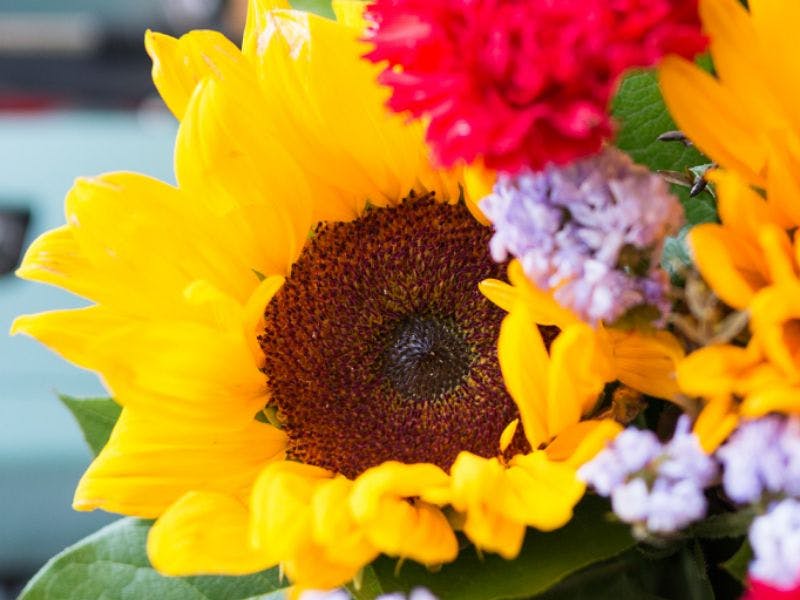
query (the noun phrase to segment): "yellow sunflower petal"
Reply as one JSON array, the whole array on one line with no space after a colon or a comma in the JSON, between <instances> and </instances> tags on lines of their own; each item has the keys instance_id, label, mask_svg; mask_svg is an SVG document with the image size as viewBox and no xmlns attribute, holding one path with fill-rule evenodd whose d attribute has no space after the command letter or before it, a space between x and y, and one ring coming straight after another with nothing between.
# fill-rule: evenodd
<instances>
[{"instance_id":1,"label":"yellow sunflower petal","mask_svg":"<svg viewBox=\"0 0 800 600\"><path fill-rule=\"evenodd\" d=\"M254 60L257 56L259 52L259 39L263 32L267 27L266 18L270 11L278 9L290 10L291 6L288 0L248 0L248 8L242 43L242 53L249 59Z\"/></svg>"},{"instance_id":2,"label":"yellow sunflower petal","mask_svg":"<svg viewBox=\"0 0 800 600\"><path fill-rule=\"evenodd\" d=\"M147 546L148 557L156 570L165 575L180 576L213 574L242 575L258 572L272 565L262 554L250 546L249 531L250 514L247 505L237 498L225 494L210 492L190 492L171 505L152 527L148 535Z\"/></svg>"},{"instance_id":3,"label":"yellow sunflower petal","mask_svg":"<svg viewBox=\"0 0 800 600\"><path fill-rule=\"evenodd\" d=\"M195 202L183 195L180 190L152 178L132 173L109 173L97 177L78 179L66 197L67 218L78 246L95 268L98 281L116 280L103 297L94 299L130 312L152 314L159 309L170 315L179 316L186 308L183 302L183 291L194 279L205 279L240 300L246 299L257 282L251 270L252 253L242 250L235 244L198 243L199 240L213 239L215 228L210 215L198 210ZM132 198L136 199L136 210L128 210ZM178 260L164 260L164 257L182 257ZM113 277L119 273L125 273L125 277Z\"/></svg>"},{"instance_id":4,"label":"yellow sunflower petal","mask_svg":"<svg viewBox=\"0 0 800 600\"><path fill-rule=\"evenodd\" d=\"M65 225L42 234L30 245L16 273L21 278L57 286L89 299L96 300L109 296L111 286L104 285L93 266L83 253L70 227Z\"/></svg>"},{"instance_id":5,"label":"yellow sunflower petal","mask_svg":"<svg viewBox=\"0 0 800 600\"><path fill-rule=\"evenodd\" d=\"M479 282L479 289L484 296L496 305L507 312L511 311L518 294L515 287L505 282L494 279L487 279Z\"/></svg>"},{"instance_id":6,"label":"yellow sunflower petal","mask_svg":"<svg viewBox=\"0 0 800 600\"><path fill-rule=\"evenodd\" d=\"M107 511L148 518L159 516L173 503L189 491L215 491L245 498L263 465L281 457L286 443L285 434L270 426L253 420L242 429L219 432L203 430L179 422L156 419L124 409L107 444L83 476L76 491L73 505L76 510L91 510L99 508Z\"/></svg>"},{"instance_id":7,"label":"yellow sunflower petal","mask_svg":"<svg viewBox=\"0 0 800 600\"><path fill-rule=\"evenodd\" d=\"M590 326L582 323L573 325L563 330L552 343L550 349L551 362L548 374L547 426L549 437L546 441L578 422L582 415L590 411L596 404L606 382L613 380L614 376L609 358L599 346L596 333Z\"/></svg>"},{"instance_id":8,"label":"yellow sunflower petal","mask_svg":"<svg viewBox=\"0 0 800 600\"><path fill-rule=\"evenodd\" d=\"M336 21L360 33L366 29L367 23L364 14L366 3L361 0L332 0L331 5L336 17Z\"/></svg>"},{"instance_id":9,"label":"yellow sunflower petal","mask_svg":"<svg viewBox=\"0 0 800 600\"><path fill-rule=\"evenodd\" d=\"M676 373L680 389L690 395L713 397L735 393L742 372L755 366L761 358L750 348L744 348L728 345L711 345L695 351L679 362Z\"/></svg>"},{"instance_id":10,"label":"yellow sunflower petal","mask_svg":"<svg viewBox=\"0 0 800 600\"><path fill-rule=\"evenodd\" d=\"M281 563L282 570L289 579L297 584L299 588L310 590L329 590L343 586L353 580L365 565L355 567L349 564L327 559L325 549L308 541L305 545L300 546L295 554ZM302 592L298 595L292 594L288 598L298 600L303 597Z\"/></svg>"},{"instance_id":11,"label":"yellow sunflower petal","mask_svg":"<svg viewBox=\"0 0 800 600\"><path fill-rule=\"evenodd\" d=\"M704 451L709 454L715 451L728 437L735 429L739 422L739 418L734 409L733 402L730 396L723 394L712 398L708 401L699 415L693 428L693 433L697 436Z\"/></svg>"},{"instance_id":12,"label":"yellow sunflower petal","mask_svg":"<svg viewBox=\"0 0 800 600\"><path fill-rule=\"evenodd\" d=\"M452 484L450 501L455 509L463 513L465 517L463 528L464 532L479 548L498 553L506 559L511 559L517 556L522 546L526 526L524 522L513 520L502 512L504 495L512 493L505 480L506 468L496 459L488 459L466 452L461 452L453 463L451 470Z\"/></svg>"},{"instance_id":13,"label":"yellow sunflower petal","mask_svg":"<svg viewBox=\"0 0 800 600\"><path fill-rule=\"evenodd\" d=\"M774 141L770 144L769 167L767 178L767 202L775 216L773 220L784 229L789 229L800 226L800 206L796 200L800 194L800 158L797 151L793 152L789 150L789 144L799 146L800 144L795 140L794 144L789 141Z\"/></svg>"},{"instance_id":14,"label":"yellow sunflower petal","mask_svg":"<svg viewBox=\"0 0 800 600\"><path fill-rule=\"evenodd\" d=\"M195 426L239 427L249 420L267 403L266 381L253 361L251 352L239 328L231 332L188 322L155 322L146 322L109 332L95 340L91 367L103 373L113 393L121 404L146 411L163 418L187 422Z\"/></svg>"},{"instance_id":15,"label":"yellow sunflower petal","mask_svg":"<svg viewBox=\"0 0 800 600\"><path fill-rule=\"evenodd\" d=\"M796 131L800 126L800 113L796 110L800 103L800 83L797 76L800 72L800 60L796 51L795 25L800 21L800 6L793 2L776 2L772 0L752 0L748 3L750 16L765 58L758 64L768 78L768 84L780 101L783 115Z\"/></svg>"},{"instance_id":16,"label":"yellow sunflower petal","mask_svg":"<svg viewBox=\"0 0 800 600\"><path fill-rule=\"evenodd\" d=\"M211 75L218 78L240 76L244 71L244 58L238 48L218 31L199 30L188 33L177 39L167 35L147 31L145 38L145 47L153 62L152 75L155 85L164 101L179 121L182 119L195 87L204 77Z\"/></svg>"},{"instance_id":17,"label":"yellow sunflower petal","mask_svg":"<svg viewBox=\"0 0 800 600\"><path fill-rule=\"evenodd\" d=\"M757 193L735 172L716 169L707 175L708 179L716 185L718 199L718 210L720 218L724 225L744 237L754 237L753 233L760 227L775 222L776 215L764 198Z\"/></svg>"},{"instance_id":18,"label":"yellow sunflower petal","mask_svg":"<svg viewBox=\"0 0 800 600\"><path fill-rule=\"evenodd\" d=\"M465 200L466 204L470 211L481 224L489 225L489 221L479 207L479 202L491 193L497 177L496 172L486 168L481 161L477 161L464 169L463 178L464 178Z\"/></svg>"},{"instance_id":19,"label":"yellow sunflower petal","mask_svg":"<svg viewBox=\"0 0 800 600\"><path fill-rule=\"evenodd\" d=\"M800 381L800 306L797 301L800 297L800 280L790 279L760 291L751 305L751 328L769 359L782 370L785 375L794 381Z\"/></svg>"},{"instance_id":20,"label":"yellow sunflower petal","mask_svg":"<svg viewBox=\"0 0 800 600\"><path fill-rule=\"evenodd\" d=\"M312 500L313 516L313 535L315 542L325 549L325 553L329 561L349 566L356 571L373 560L378 552L367 540L364 532L354 519L350 509L350 497L354 484L345 477L340 476L321 483Z\"/></svg>"},{"instance_id":21,"label":"yellow sunflower petal","mask_svg":"<svg viewBox=\"0 0 800 600\"><path fill-rule=\"evenodd\" d=\"M764 61L761 45L747 11L737 0L705 0L700 3L700 12L704 28L710 39L710 50L713 56L715 69L721 82L742 105L744 114L757 115L767 121L766 127L775 126L775 118L780 115L780 108L770 90L762 65Z\"/></svg>"},{"instance_id":22,"label":"yellow sunflower petal","mask_svg":"<svg viewBox=\"0 0 800 600\"><path fill-rule=\"evenodd\" d=\"M761 185L765 183L763 175L766 158L766 150L747 114L743 112L737 98L716 80L689 61L675 56L669 56L662 61L659 71L659 80L664 99L671 114L680 128L689 134L698 147L711 158L722 165L736 170L754 184Z\"/></svg>"},{"instance_id":23,"label":"yellow sunflower petal","mask_svg":"<svg viewBox=\"0 0 800 600\"><path fill-rule=\"evenodd\" d=\"M409 125L404 117L390 113L384 106L389 91L374 83L380 67L359 59L368 49L358 33L351 28L317 16L301 12L274 10L259 17L262 29L254 49L260 72L267 75L262 82L271 113L284 116L279 122L283 127L281 138L287 141L293 154L323 184L319 196L324 203L316 205L319 218L344 220L361 214L368 201L381 206L394 203L408 195L409 191L436 191L441 199L458 198L459 190L451 178L432 168L423 140L423 127L418 123ZM292 108L299 105L306 108L301 122Z\"/></svg>"},{"instance_id":24,"label":"yellow sunflower petal","mask_svg":"<svg viewBox=\"0 0 800 600\"><path fill-rule=\"evenodd\" d=\"M505 476L514 493L506 496L505 513L514 519L544 531L556 529L566 524L571 518L574 507L583 496L586 485L577 479L575 469L567 463L550 461L544 451L536 451L527 455L519 455L514 458Z\"/></svg>"},{"instance_id":25,"label":"yellow sunflower petal","mask_svg":"<svg viewBox=\"0 0 800 600\"><path fill-rule=\"evenodd\" d=\"M264 308L283 285L285 278L275 274L262 280L245 305L244 334L248 342L256 364L260 367L263 363L263 353L257 338L264 329Z\"/></svg>"},{"instance_id":26,"label":"yellow sunflower petal","mask_svg":"<svg viewBox=\"0 0 800 600\"><path fill-rule=\"evenodd\" d=\"M557 302L551 292L541 290L534 286L527 278L519 260L515 259L509 263L508 272L509 279L525 302L534 322L540 325L554 325L564 329L570 324L583 322L577 315Z\"/></svg>"},{"instance_id":27,"label":"yellow sunflower petal","mask_svg":"<svg viewBox=\"0 0 800 600\"><path fill-rule=\"evenodd\" d=\"M788 385L784 383L770 387L766 387L748 396L742 404L740 411L742 415L753 418L761 417L771 412L776 412L794 414L800 414L800 384Z\"/></svg>"},{"instance_id":28,"label":"yellow sunflower petal","mask_svg":"<svg viewBox=\"0 0 800 600\"><path fill-rule=\"evenodd\" d=\"M245 239L256 252L249 267L266 275L287 274L304 245L311 225L312 199L306 178L293 158L276 140L252 91L254 83L222 82L208 80L198 85L190 101L176 141L176 175L180 186L199 201L204 202L218 215L229 221L218 224L218 232ZM220 245L224 245L228 239L220 239Z\"/></svg>"},{"instance_id":29,"label":"yellow sunflower petal","mask_svg":"<svg viewBox=\"0 0 800 600\"><path fill-rule=\"evenodd\" d=\"M550 460L565 463L576 469L590 460L598 453L624 429L620 424L610 419L602 420L588 420L579 422L565 429L546 447L545 452Z\"/></svg>"},{"instance_id":30,"label":"yellow sunflower petal","mask_svg":"<svg viewBox=\"0 0 800 600\"><path fill-rule=\"evenodd\" d=\"M130 317L109 310L101 306L86 307L86 308L52 311L31 315L20 316L13 322L10 333L14 335L22 333L31 336L50 348L67 360L81 367L89 369L96 368L97 362L96 357L99 332L108 333L118 330L127 330L130 326Z\"/></svg>"},{"instance_id":31,"label":"yellow sunflower petal","mask_svg":"<svg viewBox=\"0 0 800 600\"><path fill-rule=\"evenodd\" d=\"M449 478L441 469L431 464L415 464L409 465L396 462L386 462L379 466L369 469L357 478L350 500L350 504L354 517L362 526L369 541L379 550L389 555L413 559L426 564L435 564L452 561L458 553L458 545L454 534L446 518L438 507L421 500L410 502L406 499L422 496L431 489L446 488L449 484Z\"/></svg>"},{"instance_id":32,"label":"yellow sunflower petal","mask_svg":"<svg viewBox=\"0 0 800 600\"><path fill-rule=\"evenodd\" d=\"M498 342L498 360L506 387L517 405L525 434L532 446L536 447L550 438L547 425L548 371L550 360L538 329L530 317L524 304L517 300L511 310L502 322Z\"/></svg>"},{"instance_id":33,"label":"yellow sunflower petal","mask_svg":"<svg viewBox=\"0 0 800 600\"><path fill-rule=\"evenodd\" d=\"M262 550L272 563L276 564L297 555L313 538L313 514L311 508L311 502L315 491L323 481L332 478L333 474L321 468L300 463L283 461L268 465L259 475L254 486L251 500L252 520L251 535L254 546Z\"/></svg>"}]
</instances>

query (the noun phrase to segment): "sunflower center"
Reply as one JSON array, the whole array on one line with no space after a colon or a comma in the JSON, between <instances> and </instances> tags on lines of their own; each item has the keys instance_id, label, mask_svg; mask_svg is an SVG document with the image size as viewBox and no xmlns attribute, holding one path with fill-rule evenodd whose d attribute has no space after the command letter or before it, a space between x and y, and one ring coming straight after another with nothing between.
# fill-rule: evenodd
<instances>
[{"instance_id":1,"label":"sunflower center","mask_svg":"<svg viewBox=\"0 0 800 600\"><path fill-rule=\"evenodd\" d=\"M503 428L519 414L505 389L496 356L496 342L503 313L478 292L478 282L488 277L502 277L504 267L493 262L487 252L491 231L477 223L463 205L446 205L424 197L408 199L396 207L370 210L353 222L321 225L295 264L290 277L265 309L265 331L258 337L266 358L264 368L273 403L289 439L288 456L295 460L321 466L351 477L385 461L430 462L447 469L463 449L483 456L495 456ZM511 448L524 449L524 437L520 433Z\"/></svg>"},{"instance_id":2,"label":"sunflower center","mask_svg":"<svg viewBox=\"0 0 800 600\"><path fill-rule=\"evenodd\" d=\"M443 319L432 316L411 314L400 322L387 337L387 344L379 362L382 374L391 387L406 399L431 400L451 391L465 379L469 372L473 356L464 336L452 319Z\"/></svg>"}]
</instances>

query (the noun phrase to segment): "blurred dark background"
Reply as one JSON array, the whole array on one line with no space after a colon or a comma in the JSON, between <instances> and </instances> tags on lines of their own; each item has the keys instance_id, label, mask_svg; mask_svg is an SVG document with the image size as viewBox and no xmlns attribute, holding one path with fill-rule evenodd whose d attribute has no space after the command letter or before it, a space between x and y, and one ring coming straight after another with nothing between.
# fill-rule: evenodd
<instances>
[{"instance_id":1,"label":"blurred dark background","mask_svg":"<svg viewBox=\"0 0 800 600\"><path fill-rule=\"evenodd\" d=\"M0 0L0 600L14 598L26 580L51 556L116 517L99 513L75 513L70 507L73 489L91 457L76 424L57 398L58 392L79 397L105 395L96 376L71 366L30 339L6 335L11 322L17 314L85 305L84 301L59 290L15 279L13 272L22 251L40 233L63 223L63 198L76 176L131 169L172 182L172 146L177 124L156 95L150 79L150 64L142 43L146 28L177 35L194 28L220 28L238 43L244 20L244 2L209 0Z\"/></svg>"}]
</instances>

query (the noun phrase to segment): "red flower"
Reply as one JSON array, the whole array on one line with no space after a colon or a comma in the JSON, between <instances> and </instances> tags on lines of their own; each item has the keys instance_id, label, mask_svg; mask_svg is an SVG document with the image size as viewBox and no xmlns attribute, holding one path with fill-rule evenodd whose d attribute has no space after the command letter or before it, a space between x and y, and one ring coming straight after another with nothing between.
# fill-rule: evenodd
<instances>
[{"instance_id":1,"label":"red flower","mask_svg":"<svg viewBox=\"0 0 800 600\"><path fill-rule=\"evenodd\" d=\"M619 75L628 68L653 65L668 51L691 57L705 47L696 10L697 0L376 0L367 13L374 25L369 37L376 47L366 56L373 61L389 61L379 80L393 88L389 106L396 112L408 111L415 117L429 117L428 139L439 161L448 166L461 159L471 162L481 155L488 167L513 172L526 165L537 170L549 162L563 163L596 152L613 131L607 109Z\"/></svg>"},{"instance_id":2,"label":"red flower","mask_svg":"<svg viewBox=\"0 0 800 600\"><path fill-rule=\"evenodd\" d=\"M749 581L749 589L743 600L800 600L800 581L792 588L786 590L774 587L765 582L750 578Z\"/></svg>"}]
</instances>

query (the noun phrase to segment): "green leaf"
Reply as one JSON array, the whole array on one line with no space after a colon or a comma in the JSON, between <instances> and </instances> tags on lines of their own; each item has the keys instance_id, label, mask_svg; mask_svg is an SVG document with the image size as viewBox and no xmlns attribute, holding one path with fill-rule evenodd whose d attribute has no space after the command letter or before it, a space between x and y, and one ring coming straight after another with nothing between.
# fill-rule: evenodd
<instances>
[{"instance_id":1,"label":"green leaf","mask_svg":"<svg viewBox=\"0 0 800 600\"><path fill-rule=\"evenodd\" d=\"M465 549L454 563L444 565L437 573L431 573L423 567L409 561L403 564L396 575L396 561L383 557L372 565L382 590L408 592L416 586L424 586L439 598L457 598L461 600L483 600L528 598L549 588L571 573L590 564L618 554L635 544L627 526L607 520L608 504L597 497L587 497L577 509L573 520L562 529L547 534L529 530L521 553L515 560L507 561L494 554L487 554L482 558L471 548Z\"/></svg>"},{"instance_id":2,"label":"green leaf","mask_svg":"<svg viewBox=\"0 0 800 600\"><path fill-rule=\"evenodd\" d=\"M749 565L753 558L753 552L749 543L746 539L737 552L728 560L722 564L723 568L738 581L743 584L746 582Z\"/></svg>"},{"instance_id":3,"label":"green leaf","mask_svg":"<svg viewBox=\"0 0 800 600\"><path fill-rule=\"evenodd\" d=\"M368 565L362 571L359 581L356 583L354 582L347 586L349 592L355 600L371 600L383 594L384 590L372 566Z\"/></svg>"},{"instance_id":4,"label":"green leaf","mask_svg":"<svg viewBox=\"0 0 800 600\"><path fill-rule=\"evenodd\" d=\"M639 546L615 557L589 566L573 574L543 594L535 596L536 600L618 600L622 599L651 600L681 599L686 600L713 600L714 596L711 584L706 574L705 561L699 544L693 542L688 545L681 545L664 548L664 552L653 552L645 547Z\"/></svg>"},{"instance_id":5,"label":"green leaf","mask_svg":"<svg viewBox=\"0 0 800 600\"><path fill-rule=\"evenodd\" d=\"M334 13L331 4L331 0L289 0L293 9L309 12L328 18L334 19Z\"/></svg>"},{"instance_id":6,"label":"green leaf","mask_svg":"<svg viewBox=\"0 0 800 600\"><path fill-rule=\"evenodd\" d=\"M713 515L693 525L688 533L695 537L708 539L729 538L733 538L745 536L756 514L753 510L744 509L734 512L730 512Z\"/></svg>"},{"instance_id":7,"label":"green leaf","mask_svg":"<svg viewBox=\"0 0 800 600\"><path fill-rule=\"evenodd\" d=\"M128 518L113 523L67 549L49 561L34 577L23 590L18 600L84 600L88 599L123 600L153 599L162 600L284 600L283 590L288 584L280 579L276 568L249 576L235 577L211 576L178 578L161 576L150 565L145 552L146 538L151 522Z\"/></svg>"},{"instance_id":8,"label":"green leaf","mask_svg":"<svg viewBox=\"0 0 800 600\"><path fill-rule=\"evenodd\" d=\"M683 172L700 165L707 165L710 161L693 147L689 147L677 142L662 142L657 139L660 134L676 129L676 125L669 115L660 93L656 76L653 71L635 71L624 78L612 104L612 113L619 127L615 145L630 154L634 161L655 170L665 170ZM689 198L687 189L673 185L673 190L683 202L687 223L694 224L717 220L715 203L711 194L706 191L694 198Z\"/></svg>"},{"instance_id":9,"label":"green leaf","mask_svg":"<svg viewBox=\"0 0 800 600\"><path fill-rule=\"evenodd\" d=\"M86 398L80 399L60 394L59 398L75 417L92 452L97 455L107 442L111 432L121 412L121 407L109 398Z\"/></svg>"},{"instance_id":10,"label":"green leaf","mask_svg":"<svg viewBox=\"0 0 800 600\"><path fill-rule=\"evenodd\" d=\"M619 127L615 145L629 153L636 162L647 166L653 170L673 170L680 171L691 166L710 163L710 161L692 147L687 147L681 143L657 141L658 136L668 131L675 130L676 125L669 115L660 93L655 73L649 70L632 72L624 78L612 103L612 114Z\"/></svg>"}]
</instances>

